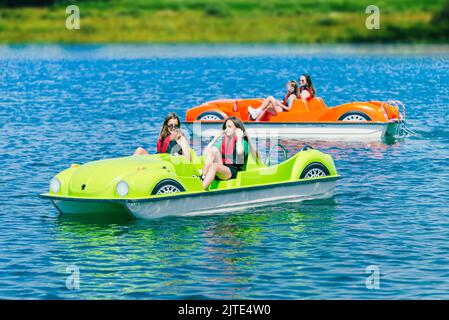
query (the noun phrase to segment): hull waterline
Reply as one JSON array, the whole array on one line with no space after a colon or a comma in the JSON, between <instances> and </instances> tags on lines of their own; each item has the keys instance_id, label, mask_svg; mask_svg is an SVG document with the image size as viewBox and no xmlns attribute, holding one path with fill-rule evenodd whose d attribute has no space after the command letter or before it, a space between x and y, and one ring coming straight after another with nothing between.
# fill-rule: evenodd
<instances>
[{"instance_id":1,"label":"hull waterline","mask_svg":"<svg viewBox=\"0 0 449 320\"><path fill-rule=\"evenodd\" d=\"M235 192L203 194L195 197L185 197L174 199L144 202L129 202L125 204L130 212L136 217L145 219L158 218L166 216L192 216L231 212L286 202L295 202L312 199L321 199L333 197L333 192L336 185L336 180L331 180L312 183L294 184L288 184L276 188L276 192L271 188L264 188L249 190L236 190Z\"/></svg>"},{"instance_id":2,"label":"hull waterline","mask_svg":"<svg viewBox=\"0 0 449 320\"><path fill-rule=\"evenodd\" d=\"M50 199L62 214L86 214L91 213L108 215L113 214L128 214L134 218L151 219L169 216L191 216L230 212L285 202L295 202L312 199L322 199L332 197L339 176L314 180L303 180L268 186L262 186L221 191L213 191L194 194L182 194L134 200L116 200L61 198L41 194L42 198Z\"/></svg>"},{"instance_id":3,"label":"hull waterline","mask_svg":"<svg viewBox=\"0 0 449 320\"><path fill-rule=\"evenodd\" d=\"M265 138L298 139L310 141L313 140L338 141L382 141L386 136L395 135L397 131L398 122L372 122L350 123L346 122L330 123L274 123L252 122L246 122L245 127L251 137ZM219 131L222 123L216 122L186 122L185 124L189 131L195 136L200 136L206 137L215 136Z\"/></svg>"},{"instance_id":4,"label":"hull waterline","mask_svg":"<svg viewBox=\"0 0 449 320\"><path fill-rule=\"evenodd\" d=\"M129 213L123 203L117 202L93 201L84 201L73 199L60 199L62 200L53 199L52 202L59 212L65 214L105 214L103 213L112 214L129 214Z\"/></svg>"}]
</instances>

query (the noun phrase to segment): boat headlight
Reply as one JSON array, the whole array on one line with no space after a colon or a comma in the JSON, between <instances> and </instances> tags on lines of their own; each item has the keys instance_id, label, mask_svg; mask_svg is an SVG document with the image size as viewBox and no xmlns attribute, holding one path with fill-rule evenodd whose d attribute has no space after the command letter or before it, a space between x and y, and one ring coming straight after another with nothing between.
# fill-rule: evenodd
<instances>
[{"instance_id":1,"label":"boat headlight","mask_svg":"<svg viewBox=\"0 0 449 320\"><path fill-rule=\"evenodd\" d=\"M54 177L50 182L50 190L54 193L58 193L60 189L61 185L60 180L58 178Z\"/></svg>"},{"instance_id":2,"label":"boat headlight","mask_svg":"<svg viewBox=\"0 0 449 320\"><path fill-rule=\"evenodd\" d=\"M116 185L116 190L119 195L123 197L127 195L129 191L129 188L128 183L122 180Z\"/></svg>"}]
</instances>

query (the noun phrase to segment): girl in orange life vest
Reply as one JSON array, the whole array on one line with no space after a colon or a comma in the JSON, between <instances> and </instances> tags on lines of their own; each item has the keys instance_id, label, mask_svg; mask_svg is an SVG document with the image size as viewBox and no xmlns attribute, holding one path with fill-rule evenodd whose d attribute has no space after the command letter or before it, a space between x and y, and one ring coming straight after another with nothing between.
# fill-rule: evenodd
<instances>
[{"instance_id":1,"label":"girl in orange life vest","mask_svg":"<svg viewBox=\"0 0 449 320\"><path fill-rule=\"evenodd\" d=\"M304 100L308 102L316 96L316 91L312 83L311 76L305 73L299 79L301 87L300 85L298 92L298 98L302 98Z\"/></svg>"},{"instance_id":2,"label":"girl in orange life vest","mask_svg":"<svg viewBox=\"0 0 449 320\"><path fill-rule=\"evenodd\" d=\"M287 93L284 97L283 101L280 101L271 96L265 99L259 108L255 109L248 107L248 111L252 120L259 121L265 118L267 113L269 113L274 116L283 111L289 111L293 105L293 101L297 99L298 93L298 84L293 80L286 83Z\"/></svg>"},{"instance_id":3,"label":"girl in orange life vest","mask_svg":"<svg viewBox=\"0 0 449 320\"><path fill-rule=\"evenodd\" d=\"M166 153L183 155L190 162L190 151L188 143L182 132L179 128L180 128L180 121L178 116L174 113L169 113L165 120L162 127L160 132L160 136L157 142L157 153ZM135 150L134 155L141 155L150 154L144 149L140 147Z\"/></svg>"},{"instance_id":4,"label":"girl in orange life vest","mask_svg":"<svg viewBox=\"0 0 449 320\"><path fill-rule=\"evenodd\" d=\"M202 172L203 188L207 189L216 177L221 180L227 180L236 178L238 171L242 171L243 168L246 162L249 150L249 141L242 121L236 117L232 116L227 118L223 124L221 132L215 136L213 140L208 144L203 153L206 155L205 162Z\"/></svg>"}]
</instances>

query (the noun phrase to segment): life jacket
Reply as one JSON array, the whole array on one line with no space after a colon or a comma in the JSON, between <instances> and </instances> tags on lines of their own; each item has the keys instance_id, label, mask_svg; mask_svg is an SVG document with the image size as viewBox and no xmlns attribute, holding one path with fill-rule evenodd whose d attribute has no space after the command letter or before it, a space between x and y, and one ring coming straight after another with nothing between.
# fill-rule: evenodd
<instances>
[{"instance_id":1,"label":"life jacket","mask_svg":"<svg viewBox=\"0 0 449 320\"><path fill-rule=\"evenodd\" d=\"M247 160L247 154L244 154L244 158L243 163L237 163L239 162L237 152L237 148L236 144L237 142L237 138L235 135L231 138L225 135L222 141L221 146L221 150L222 160L223 164L231 165L240 169L243 168L243 167Z\"/></svg>"},{"instance_id":2,"label":"life jacket","mask_svg":"<svg viewBox=\"0 0 449 320\"><path fill-rule=\"evenodd\" d=\"M314 98L314 95L311 89L308 87L304 85L300 87L298 91L298 98L301 98L301 92L305 90L309 92L310 95L309 96L306 100L308 102Z\"/></svg>"},{"instance_id":3,"label":"life jacket","mask_svg":"<svg viewBox=\"0 0 449 320\"><path fill-rule=\"evenodd\" d=\"M159 138L157 142L157 153L171 153L171 151L176 145L177 147L177 142L174 140L172 140L172 135L168 135L164 140L163 143L160 137ZM178 154L182 155L182 150L180 147L180 151L179 149Z\"/></svg>"},{"instance_id":4,"label":"life jacket","mask_svg":"<svg viewBox=\"0 0 449 320\"><path fill-rule=\"evenodd\" d=\"M287 103L290 96L291 95L295 93L292 92L288 92L284 97L283 101L283 105L286 106L288 106Z\"/></svg>"},{"instance_id":5,"label":"life jacket","mask_svg":"<svg viewBox=\"0 0 449 320\"><path fill-rule=\"evenodd\" d=\"M225 135L222 141L221 148L221 152L223 164L227 164L231 165L234 164L237 157L236 151L236 147L237 137L234 135L231 139L226 135Z\"/></svg>"}]
</instances>

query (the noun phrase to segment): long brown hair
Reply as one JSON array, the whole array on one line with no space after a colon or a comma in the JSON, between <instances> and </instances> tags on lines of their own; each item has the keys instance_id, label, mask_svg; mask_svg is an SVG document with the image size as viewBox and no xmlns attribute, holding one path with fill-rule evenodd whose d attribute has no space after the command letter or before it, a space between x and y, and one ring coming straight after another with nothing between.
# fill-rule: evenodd
<instances>
[{"instance_id":1,"label":"long brown hair","mask_svg":"<svg viewBox=\"0 0 449 320\"><path fill-rule=\"evenodd\" d=\"M258 152L256 148L253 146L244 126L243 122L238 118L234 116L230 116L224 121L222 126L222 130L225 130L227 121L231 121L234 123L235 127L241 129L243 132L244 136L244 140L246 140L248 144L250 153L252 154L256 162L260 162L260 157Z\"/></svg>"},{"instance_id":2,"label":"long brown hair","mask_svg":"<svg viewBox=\"0 0 449 320\"><path fill-rule=\"evenodd\" d=\"M241 129L246 137L246 130L244 126L242 121L238 118L234 116L230 116L224 121L222 126L222 130L225 130L226 128L226 124L228 121L232 121L234 123L235 127Z\"/></svg>"},{"instance_id":3,"label":"long brown hair","mask_svg":"<svg viewBox=\"0 0 449 320\"><path fill-rule=\"evenodd\" d=\"M288 82L293 86L294 90L293 90L292 94L298 95L299 86L297 82L295 80L292 80Z\"/></svg>"},{"instance_id":4,"label":"long brown hair","mask_svg":"<svg viewBox=\"0 0 449 320\"><path fill-rule=\"evenodd\" d=\"M178 123L178 127L180 128L181 124L180 120L177 114L172 112L173 113L169 113L165 119L162 127L160 133L160 137L163 142L166 138L166 137L170 135L170 132L168 126L168 122L172 119L176 119Z\"/></svg>"},{"instance_id":5,"label":"long brown hair","mask_svg":"<svg viewBox=\"0 0 449 320\"><path fill-rule=\"evenodd\" d=\"M312 82L312 80L309 74L305 73L301 75L304 76L306 80L306 84L305 86L311 90L313 96L315 97L316 95L316 90Z\"/></svg>"}]
</instances>

